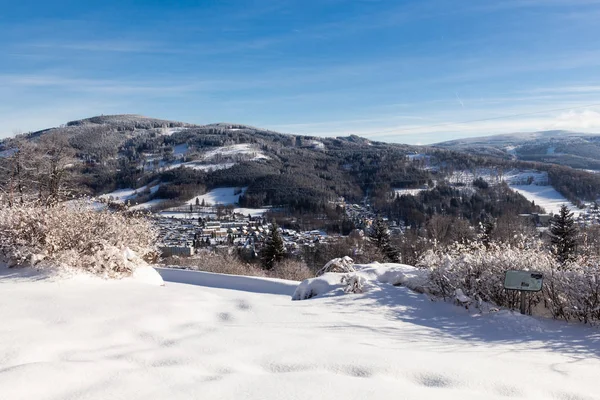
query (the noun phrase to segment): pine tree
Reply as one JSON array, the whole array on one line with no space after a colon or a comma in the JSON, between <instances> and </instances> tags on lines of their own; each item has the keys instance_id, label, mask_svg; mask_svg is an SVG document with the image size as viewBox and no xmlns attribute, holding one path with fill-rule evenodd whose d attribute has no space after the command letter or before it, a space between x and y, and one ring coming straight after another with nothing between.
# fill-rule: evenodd
<instances>
[{"instance_id":1,"label":"pine tree","mask_svg":"<svg viewBox=\"0 0 600 400\"><path fill-rule=\"evenodd\" d=\"M492 240L492 234L495 228L494 222L490 220L487 220L480 224L481 234L481 240L483 244L484 244L487 248Z\"/></svg>"},{"instance_id":2,"label":"pine tree","mask_svg":"<svg viewBox=\"0 0 600 400\"><path fill-rule=\"evenodd\" d=\"M397 249L392 246L390 242L390 237L388 225L384 222L382 218L378 218L372 223L371 229L369 233L369 237L371 241L390 261L394 262L398 262L400 259L400 255Z\"/></svg>"},{"instance_id":3,"label":"pine tree","mask_svg":"<svg viewBox=\"0 0 600 400\"><path fill-rule=\"evenodd\" d=\"M282 261L286 253L286 252L283 240L279 232L277 224L273 221L271 228L271 230L267 239L264 247L261 253L261 257L264 268L269 270L273 268L277 262Z\"/></svg>"},{"instance_id":4,"label":"pine tree","mask_svg":"<svg viewBox=\"0 0 600 400\"><path fill-rule=\"evenodd\" d=\"M576 246L577 229L573 217L573 213L569 211L567 206L563 205L560 210L558 215L551 222L550 230L551 232L551 241L557 258L561 263L565 263L574 257Z\"/></svg>"}]
</instances>

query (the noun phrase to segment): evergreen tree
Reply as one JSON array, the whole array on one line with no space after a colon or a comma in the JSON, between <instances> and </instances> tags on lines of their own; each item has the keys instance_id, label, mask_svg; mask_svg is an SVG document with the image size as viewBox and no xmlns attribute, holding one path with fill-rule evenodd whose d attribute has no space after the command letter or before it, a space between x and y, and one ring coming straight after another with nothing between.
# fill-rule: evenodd
<instances>
[{"instance_id":1,"label":"evergreen tree","mask_svg":"<svg viewBox=\"0 0 600 400\"><path fill-rule=\"evenodd\" d=\"M400 256L398 250L393 247L390 242L390 237L388 225L382 220L384 219L378 217L373 223L369 233L369 237L371 241L390 261L395 262L399 262Z\"/></svg>"},{"instance_id":2,"label":"evergreen tree","mask_svg":"<svg viewBox=\"0 0 600 400\"><path fill-rule=\"evenodd\" d=\"M577 229L573 217L573 213L569 211L566 205L563 205L560 210L558 215L551 221L550 232L551 230L551 241L557 258L562 264L573 258L576 248L576 243Z\"/></svg>"},{"instance_id":3,"label":"evergreen tree","mask_svg":"<svg viewBox=\"0 0 600 400\"><path fill-rule=\"evenodd\" d=\"M273 268L277 262L282 261L286 253L286 252L283 240L279 232L277 224L273 221L271 228L271 230L264 246L261 253L261 257L264 268L269 270Z\"/></svg>"},{"instance_id":4,"label":"evergreen tree","mask_svg":"<svg viewBox=\"0 0 600 400\"><path fill-rule=\"evenodd\" d=\"M493 221L489 220L487 220L480 224L481 234L481 240L483 244L484 244L487 248L492 240L492 234L494 230L495 226Z\"/></svg>"}]
</instances>

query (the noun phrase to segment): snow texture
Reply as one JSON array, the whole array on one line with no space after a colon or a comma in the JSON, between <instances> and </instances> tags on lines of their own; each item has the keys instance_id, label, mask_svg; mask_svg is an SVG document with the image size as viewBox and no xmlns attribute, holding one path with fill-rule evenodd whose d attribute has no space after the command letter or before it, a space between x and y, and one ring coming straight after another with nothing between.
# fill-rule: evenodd
<instances>
[{"instance_id":1,"label":"snow texture","mask_svg":"<svg viewBox=\"0 0 600 400\"><path fill-rule=\"evenodd\" d=\"M197 198L200 204L204 201L208 206L208 204L213 205L219 204L226 205L233 204L237 204L239 200L240 195L246 191L246 187L242 188L230 187L220 188L214 189L205 194L197 196L190 200L185 203L188 204L196 204L196 200ZM236 190L240 192L236 194Z\"/></svg>"},{"instance_id":2,"label":"snow texture","mask_svg":"<svg viewBox=\"0 0 600 400\"><path fill-rule=\"evenodd\" d=\"M428 189L423 188L411 189L401 188L399 189L393 189L394 191L394 196L398 196L409 195L414 196L419 194L420 192L428 190Z\"/></svg>"},{"instance_id":3,"label":"snow texture","mask_svg":"<svg viewBox=\"0 0 600 400\"><path fill-rule=\"evenodd\" d=\"M380 291L389 285L397 286L402 285L421 292L426 291L429 271L402 264L382 263L346 265L344 262L345 273L333 272L325 272L320 276L302 281L292 296L292 300L304 300L322 296L337 296L348 292L346 287L353 282L352 277L356 276L363 279L359 280L363 292L368 291ZM338 259L334 259L319 272L326 271L328 266L332 263L338 263Z\"/></svg>"},{"instance_id":4,"label":"snow texture","mask_svg":"<svg viewBox=\"0 0 600 400\"><path fill-rule=\"evenodd\" d=\"M385 286L383 290L293 302L288 295L241 291L236 277L217 277L219 288L203 286L185 271L173 271L164 287L144 284L133 280L107 281L96 278L50 281L40 277L19 277L11 270L0 277L0 322L0 398L24 400L99 399L348 399L533 399L597 399L600 346L599 331L576 325L537 319L505 311L482 315L442 302L436 302L405 287ZM189 280L191 284L173 283Z\"/></svg>"},{"instance_id":5,"label":"snow texture","mask_svg":"<svg viewBox=\"0 0 600 400\"><path fill-rule=\"evenodd\" d=\"M322 275L327 272L344 273L355 272L353 265L353 261L350 257L346 256L341 258L337 258L333 259L327 263L325 265L322 269L318 271L316 275L318 276Z\"/></svg>"},{"instance_id":6,"label":"snow texture","mask_svg":"<svg viewBox=\"0 0 600 400\"><path fill-rule=\"evenodd\" d=\"M530 201L534 201L536 205L541 206L548 214L558 214L562 204L567 205L570 210L573 211L576 216L582 212L576 206L571 203L551 186L540 186L533 184L529 185L510 185L510 188L516 192L522 195Z\"/></svg>"},{"instance_id":7,"label":"snow texture","mask_svg":"<svg viewBox=\"0 0 600 400\"><path fill-rule=\"evenodd\" d=\"M264 159L269 159L269 157L264 154L257 149L253 148L251 144L235 144L237 145L225 146L221 147L205 152L203 156L205 160L211 160L218 156L225 156L229 157L239 155L250 156L250 160L252 161Z\"/></svg>"},{"instance_id":8,"label":"snow texture","mask_svg":"<svg viewBox=\"0 0 600 400\"><path fill-rule=\"evenodd\" d=\"M154 199L147 202L138 204L130 207L129 209L132 210L146 210L159 205L166 200L162 199Z\"/></svg>"}]
</instances>

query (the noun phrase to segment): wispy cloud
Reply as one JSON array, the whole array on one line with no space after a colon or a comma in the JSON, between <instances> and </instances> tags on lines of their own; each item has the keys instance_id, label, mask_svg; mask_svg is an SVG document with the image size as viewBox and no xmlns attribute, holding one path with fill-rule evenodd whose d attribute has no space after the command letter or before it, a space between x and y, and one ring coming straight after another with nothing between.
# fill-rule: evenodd
<instances>
[{"instance_id":1,"label":"wispy cloud","mask_svg":"<svg viewBox=\"0 0 600 400\"><path fill-rule=\"evenodd\" d=\"M523 91L525 93L553 93L557 94L574 93L576 94L581 93L596 93L600 92L600 85L577 85L573 86L565 86L549 87L535 88Z\"/></svg>"},{"instance_id":2,"label":"wispy cloud","mask_svg":"<svg viewBox=\"0 0 600 400\"><path fill-rule=\"evenodd\" d=\"M167 47L154 42L142 41L118 40L91 40L87 41L67 41L63 42L57 41L48 41L30 42L22 43L14 47L18 47L28 49L39 49L62 50L72 51L101 52L134 53L139 52L143 53L150 52L156 53L170 52Z\"/></svg>"}]
</instances>

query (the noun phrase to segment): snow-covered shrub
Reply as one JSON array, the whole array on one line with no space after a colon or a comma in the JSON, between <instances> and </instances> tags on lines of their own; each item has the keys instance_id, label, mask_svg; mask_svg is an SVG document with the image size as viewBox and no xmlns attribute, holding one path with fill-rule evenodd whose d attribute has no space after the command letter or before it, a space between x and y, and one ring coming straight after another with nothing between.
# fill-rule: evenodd
<instances>
[{"instance_id":1,"label":"snow-covered shrub","mask_svg":"<svg viewBox=\"0 0 600 400\"><path fill-rule=\"evenodd\" d=\"M298 286L292 296L292 300L305 300L328 294L332 295L338 292L342 294L344 293L343 287L347 286L341 282L342 278L341 274L333 273L327 273L318 277L304 280Z\"/></svg>"},{"instance_id":2,"label":"snow-covered shrub","mask_svg":"<svg viewBox=\"0 0 600 400\"><path fill-rule=\"evenodd\" d=\"M456 244L427 252L417 266L429 271L430 286L432 293L446 299L457 300L457 293L481 303L486 302L505 307L516 307L519 300L518 292L505 290L503 284L506 270L527 270L541 272L544 277L543 291L528 294L531 307L542 306L546 307L554 318L563 318L567 320L577 320L588 323L600 320L600 261L596 258L581 258L566 265L558 263L549 249L537 240L529 240L522 238L516 246L494 242L484 245L480 243Z\"/></svg>"},{"instance_id":3,"label":"snow-covered shrub","mask_svg":"<svg viewBox=\"0 0 600 400\"><path fill-rule=\"evenodd\" d=\"M340 273L346 273L355 272L353 265L354 261L350 257L346 256L345 257L337 258L330 260L323 268L318 271L316 275L319 276L329 272Z\"/></svg>"},{"instance_id":4,"label":"snow-covered shrub","mask_svg":"<svg viewBox=\"0 0 600 400\"><path fill-rule=\"evenodd\" d=\"M587 323L600 321L600 260L589 260L579 259L565 267L555 269L545 278L544 291L546 303L555 318L572 319Z\"/></svg>"},{"instance_id":5,"label":"snow-covered shrub","mask_svg":"<svg viewBox=\"0 0 600 400\"><path fill-rule=\"evenodd\" d=\"M550 252L545 249L540 241L521 241L520 246L512 246L508 244L491 243L486 246L481 243L460 244L456 243L447 247L428 251L421 260L418 266L430 270L430 276L432 292L445 298L454 298L457 289L462 290L465 295L479 301L490 302L497 305L510 307L514 306L517 299L516 293L506 291L503 286L505 272L512 269L538 271L543 272L545 276L554 268L555 261ZM532 306L542 301L542 294L531 294Z\"/></svg>"},{"instance_id":6,"label":"snow-covered shrub","mask_svg":"<svg viewBox=\"0 0 600 400\"><path fill-rule=\"evenodd\" d=\"M364 287L366 282L366 278L362 276L355 274L348 274L341 277L341 282L344 286L344 291L347 293L355 293L355 294L364 292Z\"/></svg>"},{"instance_id":7,"label":"snow-covered shrub","mask_svg":"<svg viewBox=\"0 0 600 400\"><path fill-rule=\"evenodd\" d=\"M308 279L300 283L293 296L293 300L303 300L315 297L341 295L352 293L357 294L383 290L395 290L392 286L403 286L421 293L428 292L428 271L403 264L387 263L381 264L376 262L371 264L354 264L355 272L347 273L340 273L328 272L315 278Z\"/></svg>"},{"instance_id":8,"label":"snow-covered shrub","mask_svg":"<svg viewBox=\"0 0 600 400\"><path fill-rule=\"evenodd\" d=\"M162 264L166 266L175 266L179 268L223 274L262 277L267 277L298 281L302 281L313 276L311 271L306 264L300 261L287 259L275 264L272 270L266 270L255 264L245 262L234 252L228 252L222 253L209 250L201 250L193 256L181 258L176 256L162 260Z\"/></svg>"},{"instance_id":9,"label":"snow-covered shrub","mask_svg":"<svg viewBox=\"0 0 600 400\"><path fill-rule=\"evenodd\" d=\"M266 271L256 265L243 262L236 254L224 253L219 253L208 250L203 250L190 257L181 258L175 256L163 260L162 263L167 266L175 266L186 269L216 273L232 275L239 275L264 277L267 275Z\"/></svg>"},{"instance_id":10,"label":"snow-covered shrub","mask_svg":"<svg viewBox=\"0 0 600 400\"><path fill-rule=\"evenodd\" d=\"M129 275L136 266L144 262L140 259L153 254L156 233L149 221L136 215L98 210L83 202L60 203L49 208L33 204L0 209L0 257L11 266L31 266L54 267L61 266L72 267L108 277L118 277Z\"/></svg>"}]
</instances>

